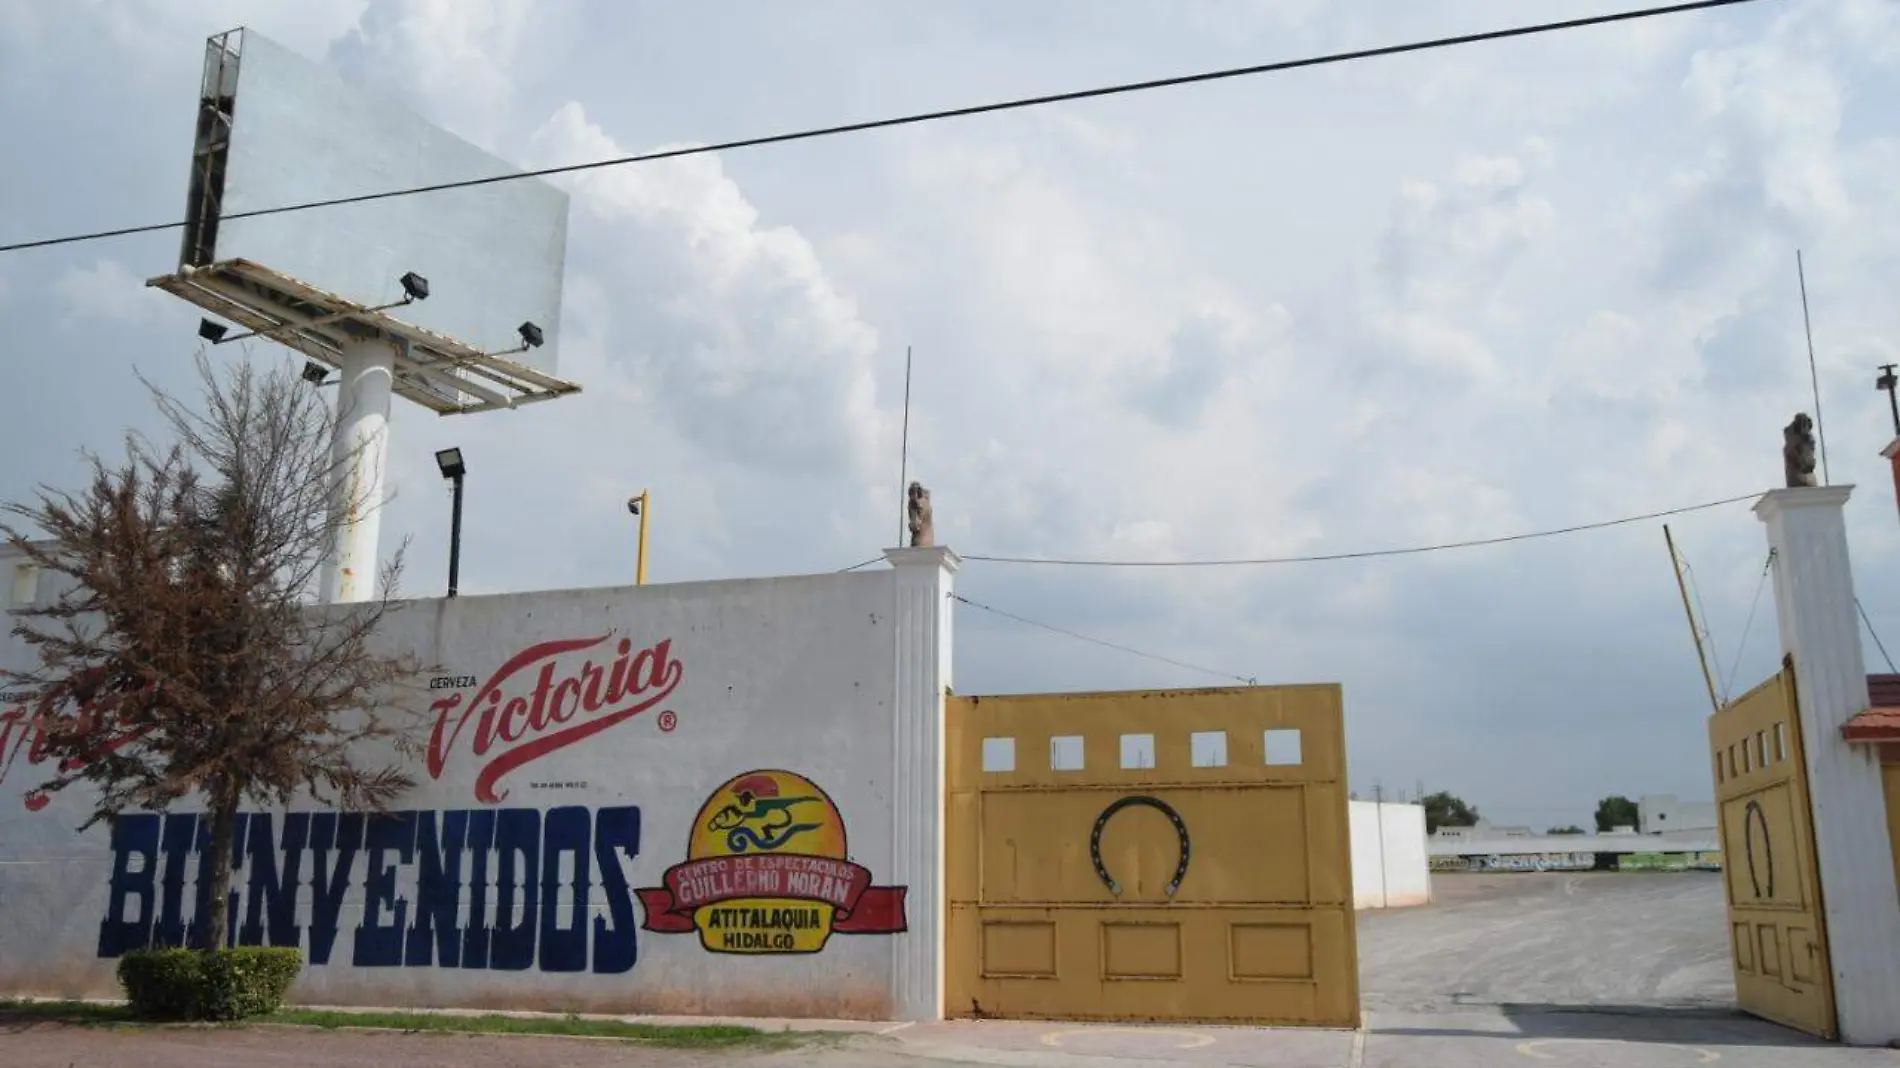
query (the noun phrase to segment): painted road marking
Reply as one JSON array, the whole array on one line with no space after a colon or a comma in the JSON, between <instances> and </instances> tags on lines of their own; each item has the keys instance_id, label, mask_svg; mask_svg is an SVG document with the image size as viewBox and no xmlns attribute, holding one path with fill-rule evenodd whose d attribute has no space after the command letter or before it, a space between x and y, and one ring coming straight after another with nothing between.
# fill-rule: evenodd
<instances>
[{"instance_id":1,"label":"painted road marking","mask_svg":"<svg viewBox=\"0 0 1900 1068\"><path fill-rule=\"evenodd\" d=\"M1623 1040L1607 1039L1584 1039L1553 1038L1535 1040L1522 1043L1516 1046L1516 1051L1525 1056L1537 1059L1552 1060L1556 1059L1554 1054L1541 1051L1538 1047L1562 1043L1577 1044L1608 1044L1631 1045ZM1664 1048L1684 1050L1696 1055L1699 1063L1708 1064L1720 1059L1720 1055L1713 1051L1697 1047L1677 1046L1664 1046Z\"/></svg>"},{"instance_id":2,"label":"painted road marking","mask_svg":"<svg viewBox=\"0 0 1900 1068\"><path fill-rule=\"evenodd\" d=\"M1053 1048L1061 1048L1065 1039L1070 1037L1115 1034L1143 1036L1163 1035L1176 1037L1183 1040L1174 1047L1181 1050L1200 1048L1214 1044L1216 1039L1209 1035L1188 1031L1157 1028L1117 1027L1092 1027L1049 1032L1041 1035L1041 1042Z\"/></svg>"}]
</instances>

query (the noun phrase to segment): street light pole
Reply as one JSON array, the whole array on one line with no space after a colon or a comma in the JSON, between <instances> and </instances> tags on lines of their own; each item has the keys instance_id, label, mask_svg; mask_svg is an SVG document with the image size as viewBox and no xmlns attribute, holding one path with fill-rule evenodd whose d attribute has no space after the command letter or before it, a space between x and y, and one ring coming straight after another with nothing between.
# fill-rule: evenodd
<instances>
[{"instance_id":1,"label":"street light pole","mask_svg":"<svg viewBox=\"0 0 1900 1068\"><path fill-rule=\"evenodd\" d=\"M1900 399L1896 399L1896 387L1900 382L1895 373L1897 365L1887 364L1880 367L1881 373L1876 382L1877 389L1888 393L1896 436L1900 436Z\"/></svg>"},{"instance_id":2,"label":"street light pole","mask_svg":"<svg viewBox=\"0 0 1900 1068\"><path fill-rule=\"evenodd\" d=\"M466 469L459 447L438 451L436 457L440 471L452 484L453 499L449 555L449 571L447 597L452 598L458 596L459 582L459 564L463 503L463 488Z\"/></svg>"},{"instance_id":3,"label":"street light pole","mask_svg":"<svg viewBox=\"0 0 1900 1068\"><path fill-rule=\"evenodd\" d=\"M459 580L459 562L462 522L464 475L459 473L452 478L452 514L450 544L448 590L446 595L451 598L458 596Z\"/></svg>"},{"instance_id":4,"label":"street light pole","mask_svg":"<svg viewBox=\"0 0 1900 1068\"><path fill-rule=\"evenodd\" d=\"M638 518L637 558L636 563L636 585L646 585L647 561L648 524L652 507L651 492L643 489L640 494L628 500L629 511Z\"/></svg>"}]
</instances>

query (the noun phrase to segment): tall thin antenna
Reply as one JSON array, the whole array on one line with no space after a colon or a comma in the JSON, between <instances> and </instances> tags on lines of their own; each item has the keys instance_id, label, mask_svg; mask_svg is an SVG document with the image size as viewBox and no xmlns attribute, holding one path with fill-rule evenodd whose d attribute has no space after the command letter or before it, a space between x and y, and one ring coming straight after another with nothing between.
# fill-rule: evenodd
<instances>
[{"instance_id":1,"label":"tall thin antenna","mask_svg":"<svg viewBox=\"0 0 1900 1068\"><path fill-rule=\"evenodd\" d=\"M897 545L902 546L907 545L908 525L907 497L908 493L908 428L910 408L912 359L912 348L906 345L906 367L903 418L900 459L900 530Z\"/></svg>"},{"instance_id":2,"label":"tall thin antenna","mask_svg":"<svg viewBox=\"0 0 1900 1068\"><path fill-rule=\"evenodd\" d=\"M1821 457L1823 485L1830 484L1824 426L1822 415L1810 316L1803 260L1801 250L1797 249L1797 268L1800 290L1815 412L1814 416Z\"/></svg>"}]
</instances>

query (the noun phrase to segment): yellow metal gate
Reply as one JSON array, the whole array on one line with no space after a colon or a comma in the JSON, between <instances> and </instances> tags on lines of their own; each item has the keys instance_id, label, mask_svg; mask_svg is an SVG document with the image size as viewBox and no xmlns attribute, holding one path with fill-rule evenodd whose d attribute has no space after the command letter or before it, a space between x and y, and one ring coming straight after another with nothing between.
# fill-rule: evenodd
<instances>
[{"instance_id":1,"label":"yellow metal gate","mask_svg":"<svg viewBox=\"0 0 1900 1068\"><path fill-rule=\"evenodd\" d=\"M1782 671L1709 718L1723 850L1732 955L1739 1003L1746 1012L1825 1038L1836 1038L1836 1015L1822 909L1793 667L1785 663Z\"/></svg>"},{"instance_id":2,"label":"yellow metal gate","mask_svg":"<svg viewBox=\"0 0 1900 1068\"><path fill-rule=\"evenodd\" d=\"M1348 825L1341 689L1331 685L951 699L948 715L948 905L947 1014L1054 1019L1210 1021L1356 1027L1360 1014Z\"/></svg>"}]
</instances>

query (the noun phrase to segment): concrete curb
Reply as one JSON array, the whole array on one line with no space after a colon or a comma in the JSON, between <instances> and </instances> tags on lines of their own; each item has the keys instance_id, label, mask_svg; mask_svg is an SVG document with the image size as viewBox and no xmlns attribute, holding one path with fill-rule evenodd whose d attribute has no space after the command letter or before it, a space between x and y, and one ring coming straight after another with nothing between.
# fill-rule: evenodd
<instances>
[{"instance_id":1,"label":"concrete curb","mask_svg":"<svg viewBox=\"0 0 1900 1068\"><path fill-rule=\"evenodd\" d=\"M744 1027L767 1033L787 1032L888 1035L911 1025L886 1021L874 1021L706 1016L573 1013L521 1010L408 1007L400 1006L343 1006L318 1004L286 1003L287 1010L358 1015L386 1013L455 1018L501 1017L514 1019L583 1020L684 1028L725 1026ZM10 998L21 1003L52 1004L66 1003L105 1006L124 1006L124 999L40 997ZM351 1027L347 1029L391 1031L400 1029L377 1027ZM303 1026L262 1023L255 1026ZM453 1032L475 1034L485 1032Z\"/></svg>"}]
</instances>

